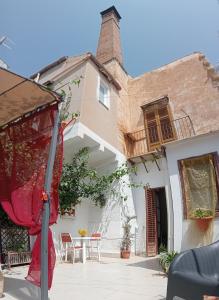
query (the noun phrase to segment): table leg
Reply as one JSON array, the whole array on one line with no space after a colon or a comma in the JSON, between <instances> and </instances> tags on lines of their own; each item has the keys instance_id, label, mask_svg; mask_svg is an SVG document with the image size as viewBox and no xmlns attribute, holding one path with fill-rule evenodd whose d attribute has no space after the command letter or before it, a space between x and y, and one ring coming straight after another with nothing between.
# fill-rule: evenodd
<instances>
[{"instance_id":1,"label":"table leg","mask_svg":"<svg viewBox=\"0 0 219 300\"><path fill-rule=\"evenodd\" d=\"M82 253L83 251L83 254L82 261L84 265L86 262L86 242L84 239L82 242L83 248Z\"/></svg>"}]
</instances>

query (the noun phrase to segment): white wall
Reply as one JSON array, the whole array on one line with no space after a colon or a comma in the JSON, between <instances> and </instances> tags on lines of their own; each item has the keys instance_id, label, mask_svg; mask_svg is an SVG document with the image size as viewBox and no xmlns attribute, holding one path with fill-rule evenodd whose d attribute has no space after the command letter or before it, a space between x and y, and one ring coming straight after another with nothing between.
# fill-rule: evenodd
<instances>
[{"instance_id":1,"label":"white wall","mask_svg":"<svg viewBox=\"0 0 219 300\"><path fill-rule=\"evenodd\" d=\"M183 220L183 204L179 172L177 162L178 160L201 155L206 154L212 152L219 151L219 132L215 132L210 134L194 137L186 140L170 143L166 145L166 150L169 174L170 178L170 182L172 193L173 204L174 218L174 249L178 251L202 245L202 244L210 242L219 239L219 218L215 218L213 226L213 238L204 236L200 232L196 227L194 221L188 220Z\"/></svg>"},{"instance_id":2,"label":"white wall","mask_svg":"<svg viewBox=\"0 0 219 300\"><path fill-rule=\"evenodd\" d=\"M52 226L51 227L53 235L55 248L58 250L59 248L60 250L60 234L63 233L68 232L73 236L78 236L78 230L81 228L89 228L87 227L88 221L87 223L89 210L89 205L86 201L82 201L81 205L76 206L76 210L75 217L67 218L63 217L59 217L57 221L57 223Z\"/></svg>"},{"instance_id":3,"label":"white wall","mask_svg":"<svg viewBox=\"0 0 219 300\"><path fill-rule=\"evenodd\" d=\"M154 161L147 161L146 164L148 170L148 174L142 164L137 164L137 175L133 175L133 182L137 183L142 184L142 187L132 189L133 196L135 209L137 217L137 241L136 247L137 253L141 254L146 252L146 211L145 192L144 187L148 184L150 188L165 187L166 197L167 202L168 220L168 248L171 249L172 247L172 223L171 219L172 215L172 206L171 195L169 185L169 180L167 170L166 161L164 158L158 160L158 164L160 168L160 172L158 169Z\"/></svg>"},{"instance_id":4,"label":"white wall","mask_svg":"<svg viewBox=\"0 0 219 300\"><path fill-rule=\"evenodd\" d=\"M60 232L69 232L73 236L78 236L78 229L83 228L87 229L90 234L94 232L99 232L102 234L101 251L103 254L114 255L118 256L120 252L120 248L121 240L123 233L122 227L124 216L124 212L129 215L135 215L133 203L132 196L131 188L126 186L126 188L124 191L128 196L128 200L122 204L115 198L109 198L105 207L101 208L97 207L87 199L82 201L81 205L76 206L76 213L75 217L71 218L59 218L56 224L51 227L52 229L54 239L54 243L57 250L60 249ZM104 165L99 166L98 171L103 174L109 173L124 162L124 157L123 159L121 155L120 161L108 162L106 161ZM135 222L132 222L133 226L132 232L134 233ZM127 175L126 181L129 182L129 178Z\"/></svg>"}]
</instances>

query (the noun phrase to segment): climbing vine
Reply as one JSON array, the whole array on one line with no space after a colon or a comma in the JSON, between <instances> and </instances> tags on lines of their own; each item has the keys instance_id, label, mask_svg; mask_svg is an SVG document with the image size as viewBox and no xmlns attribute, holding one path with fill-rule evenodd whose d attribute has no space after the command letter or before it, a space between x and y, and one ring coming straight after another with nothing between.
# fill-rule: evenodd
<instances>
[{"instance_id":1,"label":"climbing vine","mask_svg":"<svg viewBox=\"0 0 219 300\"><path fill-rule=\"evenodd\" d=\"M130 168L125 164L121 165L115 170L109 174L100 174L94 169L90 167L88 163L89 159L89 148L84 147L75 154L70 163L65 163L63 167L62 177L59 188L60 204L60 210L69 210L76 205L81 203L82 199L86 198L91 200L96 206L103 207L105 206L107 199L113 196L118 198L118 200L127 200L127 196L124 191L127 186L131 187L136 187L137 185L133 183L127 183L125 180L126 175L128 175L136 171L134 168Z\"/></svg>"}]
</instances>

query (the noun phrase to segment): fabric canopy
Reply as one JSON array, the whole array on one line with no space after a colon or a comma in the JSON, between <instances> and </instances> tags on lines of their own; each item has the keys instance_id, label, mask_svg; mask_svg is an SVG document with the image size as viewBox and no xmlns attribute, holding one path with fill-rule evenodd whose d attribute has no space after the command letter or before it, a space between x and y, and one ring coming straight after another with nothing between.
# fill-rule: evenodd
<instances>
[{"instance_id":1,"label":"fabric canopy","mask_svg":"<svg viewBox=\"0 0 219 300\"><path fill-rule=\"evenodd\" d=\"M7 70L0 68L0 101L1 105L0 116L0 201L3 208L14 223L26 227L31 235L38 235L32 251L32 260L28 274L27 279L40 287L41 281L41 259L40 255L42 218L43 206L42 196L44 192L45 175L48 164L50 164L49 157L50 145L53 133L54 121L58 111L58 102L62 99L56 93L48 91L42 86ZM62 168L63 144L62 130L60 130L57 143L56 156L52 178L52 185L50 191L50 209L49 224L56 222L58 211L58 186ZM51 287L54 266L55 264L55 251L50 230L48 236L48 288Z\"/></svg>"},{"instance_id":2,"label":"fabric canopy","mask_svg":"<svg viewBox=\"0 0 219 300\"><path fill-rule=\"evenodd\" d=\"M49 105L54 102L59 102L61 99L59 95L54 92L48 90L44 87L36 83L29 79L23 77L5 69L0 68L0 107L1 105L0 114L0 127L1 127L16 119L21 117L25 114L29 113L35 110Z\"/></svg>"}]
</instances>

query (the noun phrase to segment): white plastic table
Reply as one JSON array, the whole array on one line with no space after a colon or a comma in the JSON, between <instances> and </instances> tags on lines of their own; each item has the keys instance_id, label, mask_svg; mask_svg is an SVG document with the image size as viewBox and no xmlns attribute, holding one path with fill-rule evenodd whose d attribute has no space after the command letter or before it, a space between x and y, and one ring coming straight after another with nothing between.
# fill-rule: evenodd
<instances>
[{"instance_id":1,"label":"white plastic table","mask_svg":"<svg viewBox=\"0 0 219 300\"><path fill-rule=\"evenodd\" d=\"M76 241L77 240L79 240L81 242L82 250L82 263L85 264L86 262L86 248L87 242L88 244L90 240L99 240L102 238L98 237L93 237L89 236L88 238L88 236L84 237L80 237L76 236L78 237L72 237L72 239Z\"/></svg>"}]
</instances>

